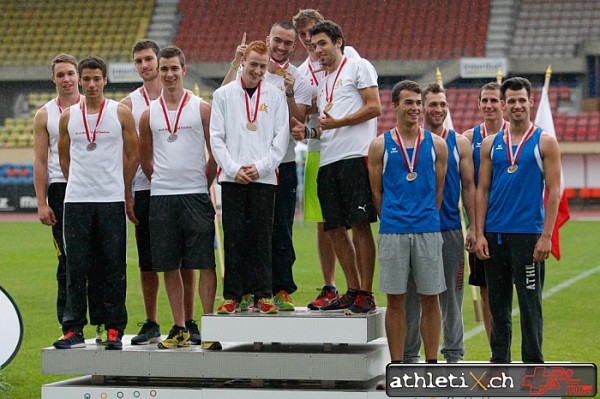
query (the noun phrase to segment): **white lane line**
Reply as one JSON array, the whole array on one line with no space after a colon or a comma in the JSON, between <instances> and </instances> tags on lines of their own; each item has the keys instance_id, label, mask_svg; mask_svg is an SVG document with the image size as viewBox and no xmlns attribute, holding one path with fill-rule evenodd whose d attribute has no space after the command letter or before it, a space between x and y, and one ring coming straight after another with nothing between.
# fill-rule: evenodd
<instances>
[{"instance_id":1,"label":"white lane line","mask_svg":"<svg viewBox=\"0 0 600 399\"><path fill-rule=\"evenodd\" d=\"M574 284L580 280L592 274L600 272L600 265L592 269L588 270L578 275L555 286L543 293L543 299L547 298ZM476 327L464 333L464 339L465 341L485 331L485 327L481 324ZM520 313L518 306L512 309L512 316L514 317Z\"/></svg>"}]
</instances>

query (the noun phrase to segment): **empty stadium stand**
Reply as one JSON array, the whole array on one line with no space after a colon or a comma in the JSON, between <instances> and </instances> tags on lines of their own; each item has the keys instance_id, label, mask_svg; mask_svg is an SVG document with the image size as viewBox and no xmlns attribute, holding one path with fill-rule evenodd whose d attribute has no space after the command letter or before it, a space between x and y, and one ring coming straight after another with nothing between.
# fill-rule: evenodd
<instances>
[{"instance_id":1,"label":"empty stadium stand","mask_svg":"<svg viewBox=\"0 0 600 399\"><path fill-rule=\"evenodd\" d=\"M174 43L185 51L189 63L225 63L230 61L243 32L247 32L248 40L265 39L275 16L290 17L305 7L316 8L343 26L348 43L356 48L364 57L373 61L438 60L485 56L491 10L496 9L496 21L508 21L515 17L510 57L523 58L540 56L573 57L583 41L600 34L600 24L595 23L600 17L600 2L593 0L558 1L554 0L524 0L520 2L504 0L459 0L452 2L440 0L424 0L417 2L402 2L383 0L366 3L360 0L291 0L285 1L259 0L252 2L233 0L123 0L103 1L83 0L75 2L69 0L39 1L3 0L0 4L0 50L4 56L0 61L0 67L14 65L47 65L58 52L66 51L80 58L94 52L112 62L130 62L130 45L149 31L154 12L155 25L165 25L164 18L157 18L156 11L177 4L177 20L181 17ZM578 114L578 102L571 99L574 88L562 84L551 87L550 97L557 134L560 141L573 142L600 141L600 109ZM0 122L0 148L32 147L32 120L36 110L55 94L50 92L32 91L26 94L28 116L17 112ZM480 122L480 113L476 107L477 87L463 87L448 89L448 99L456 131L463 131ZM391 106L389 86L381 85L382 113L379 119L379 132L385 131L396 122ZM294 61L301 61L306 55L298 42ZM572 110L563 113L560 104L572 104ZM535 87L533 93L537 102L540 92L539 87ZM119 99L127 93L116 93L112 98ZM512 7L509 16L505 7Z\"/></svg>"},{"instance_id":2,"label":"empty stadium stand","mask_svg":"<svg viewBox=\"0 0 600 399\"><path fill-rule=\"evenodd\" d=\"M600 17L600 2L593 0L554 1L550 0L523 0L518 15L511 54L514 57L572 57L576 55L581 44L592 37L600 35L600 25L598 21Z\"/></svg>"},{"instance_id":3,"label":"empty stadium stand","mask_svg":"<svg viewBox=\"0 0 600 399\"><path fill-rule=\"evenodd\" d=\"M0 66L23 65L48 65L53 57L60 52L68 52L78 59L93 54L114 62L130 62L130 45L140 38L146 36L154 4L154 0L118 0L104 1L82 0L31 1L3 0L0 4L0 53L4 54L0 61Z\"/></svg>"},{"instance_id":4,"label":"empty stadium stand","mask_svg":"<svg viewBox=\"0 0 600 399\"><path fill-rule=\"evenodd\" d=\"M20 148L33 146L33 119L38 109L51 99L55 97L56 94L52 92L32 92L27 95L27 103L29 111L29 117L25 118L6 118L3 125L0 125L0 148ZM106 97L118 101L128 95L128 92L115 91L105 93Z\"/></svg>"},{"instance_id":5,"label":"empty stadium stand","mask_svg":"<svg viewBox=\"0 0 600 399\"><path fill-rule=\"evenodd\" d=\"M264 40L277 16L289 19L301 9L309 7L318 9L325 17L333 19L343 28L347 43L355 47L363 57L372 60L437 59L483 56L485 52L485 41L490 1L457 0L452 2L441 0L424 0L417 2L375 1L366 3L360 0L320 0L307 2L299 0L278 1L260 0L249 2L226 0L216 2L209 0L181 0L178 9L183 16L175 44L182 48L191 62L226 62L230 60L245 31L249 40ZM305 58L303 50L299 47L294 60ZM464 12L469 9L469 20L464 22Z\"/></svg>"}]
</instances>

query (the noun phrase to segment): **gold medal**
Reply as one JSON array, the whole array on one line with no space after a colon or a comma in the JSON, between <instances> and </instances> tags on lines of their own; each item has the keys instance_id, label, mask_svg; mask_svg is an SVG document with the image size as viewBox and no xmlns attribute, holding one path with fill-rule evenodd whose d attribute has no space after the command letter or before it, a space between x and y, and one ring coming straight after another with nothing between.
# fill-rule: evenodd
<instances>
[{"instance_id":1,"label":"gold medal","mask_svg":"<svg viewBox=\"0 0 600 399\"><path fill-rule=\"evenodd\" d=\"M251 131L256 131L257 129L257 128L256 124L252 122L249 122L246 124L246 128Z\"/></svg>"},{"instance_id":2,"label":"gold medal","mask_svg":"<svg viewBox=\"0 0 600 399\"><path fill-rule=\"evenodd\" d=\"M94 151L96 149L97 145L95 142L90 142L86 147L87 151Z\"/></svg>"},{"instance_id":3,"label":"gold medal","mask_svg":"<svg viewBox=\"0 0 600 399\"><path fill-rule=\"evenodd\" d=\"M177 135L175 134L171 134L167 137L167 141L172 143L173 141L174 143L177 139Z\"/></svg>"},{"instance_id":4,"label":"gold medal","mask_svg":"<svg viewBox=\"0 0 600 399\"><path fill-rule=\"evenodd\" d=\"M417 177L417 173L415 172L411 172L407 174L406 179L406 180L410 182L414 181Z\"/></svg>"},{"instance_id":5,"label":"gold medal","mask_svg":"<svg viewBox=\"0 0 600 399\"><path fill-rule=\"evenodd\" d=\"M507 170L509 174L513 174L518 168L518 165L514 164L510 166L509 166Z\"/></svg>"},{"instance_id":6,"label":"gold medal","mask_svg":"<svg viewBox=\"0 0 600 399\"><path fill-rule=\"evenodd\" d=\"M275 73L279 76L280 76L284 77L286 74L286 70L282 68L278 68L280 69L277 69Z\"/></svg>"},{"instance_id":7,"label":"gold medal","mask_svg":"<svg viewBox=\"0 0 600 399\"><path fill-rule=\"evenodd\" d=\"M329 112L333 107L333 103L331 102L327 103L327 104L324 109L325 112Z\"/></svg>"}]
</instances>

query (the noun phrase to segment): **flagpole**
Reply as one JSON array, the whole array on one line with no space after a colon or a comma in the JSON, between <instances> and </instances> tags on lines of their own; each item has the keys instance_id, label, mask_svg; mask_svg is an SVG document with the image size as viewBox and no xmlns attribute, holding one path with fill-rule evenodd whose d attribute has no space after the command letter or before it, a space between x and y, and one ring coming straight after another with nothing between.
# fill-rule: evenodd
<instances>
[{"instance_id":1,"label":"flagpole","mask_svg":"<svg viewBox=\"0 0 600 399\"><path fill-rule=\"evenodd\" d=\"M440 67L436 67L436 78L437 82L440 86L443 90L444 88L443 83L442 74L439 68Z\"/></svg>"},{"instance_id":2,"label":"flagpole","mask_svg":"<svg viewBox=\"0 0 600 399\"><path fill-rule=\"evenodd\" d=\"M215 236L217 251L219 262L219 267L222 279L224 277L224 256L222 243L220 230L219 226L218 215L216 214L214 219L215 231ZM211 196L211 200L216 213L217 207L216 192L214 184L211 184L210 189ZM200 94L199 85L196 83L194 86L194 94L199 97ZM205 146L205 158L208 163L208 147Z\"/></svg>"},{"instance_id":3,"label":"flagpole","mask_svg":"<svg viewBox=\"0 0 600 399\"><path fill-rule=\"evenodd\" d=\"M478 294L477 289L471 285L471 293L473 300L475 319L476 322L481 322L482 320ZM462 200L462 196L459 196L459 207L461 223L461 227L463 235L463 238L467 236L466 222L465 218L465 214ZM439 68L440 67L436 67L436 76L437 82L442 89L444 89L443 83L443 79L442 74ZM468 261L469 257L469 253L465 249L464 254L464 259ZM463 269L464 267L464 260L463 262Z\"/></svg>"},{"instance_id":4,"label":"flagpole","mask_svg":"<svg viewBox=\"0 0 600 399\"><path fill-rule=\"evenodd\" d=\"M544 88L548 93L549 89L550 81L552 73L551 66L551 64L549 64L545 73L545 77Z\"/></svg>"}]
</instances>

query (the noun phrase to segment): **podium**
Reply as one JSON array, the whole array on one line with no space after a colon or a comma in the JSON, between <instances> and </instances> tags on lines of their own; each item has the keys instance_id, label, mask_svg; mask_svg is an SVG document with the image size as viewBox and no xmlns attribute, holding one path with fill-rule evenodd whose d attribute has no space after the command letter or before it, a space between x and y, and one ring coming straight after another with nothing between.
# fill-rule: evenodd
<instances>
[{"instance_id":1,"label":"podium","mask_svg":"<svg viewBox=\"0 0 600 399\"><path fill-rule=\"evenodd\" d=\"M385 391L376 389L377 383L383 379L389 359L384 322L386 309L377 309L375 314L346 316L342 313L328 313L299 308L293 312L281 312L272 315L248 312L225 315L210 314L202 317L202 340L222 342L222 350L205 350L200 346L163 350L154 345L130 346L131 335L123 337L123 351L107 351L89 339L85 348L66 350L48 348L42 349L42 372L46 374L79 375L85 376L42 386L42 399L82 398L86 399L157 398L233 399L308 398L386 398Z\"/></svg>"}]
</instances>

